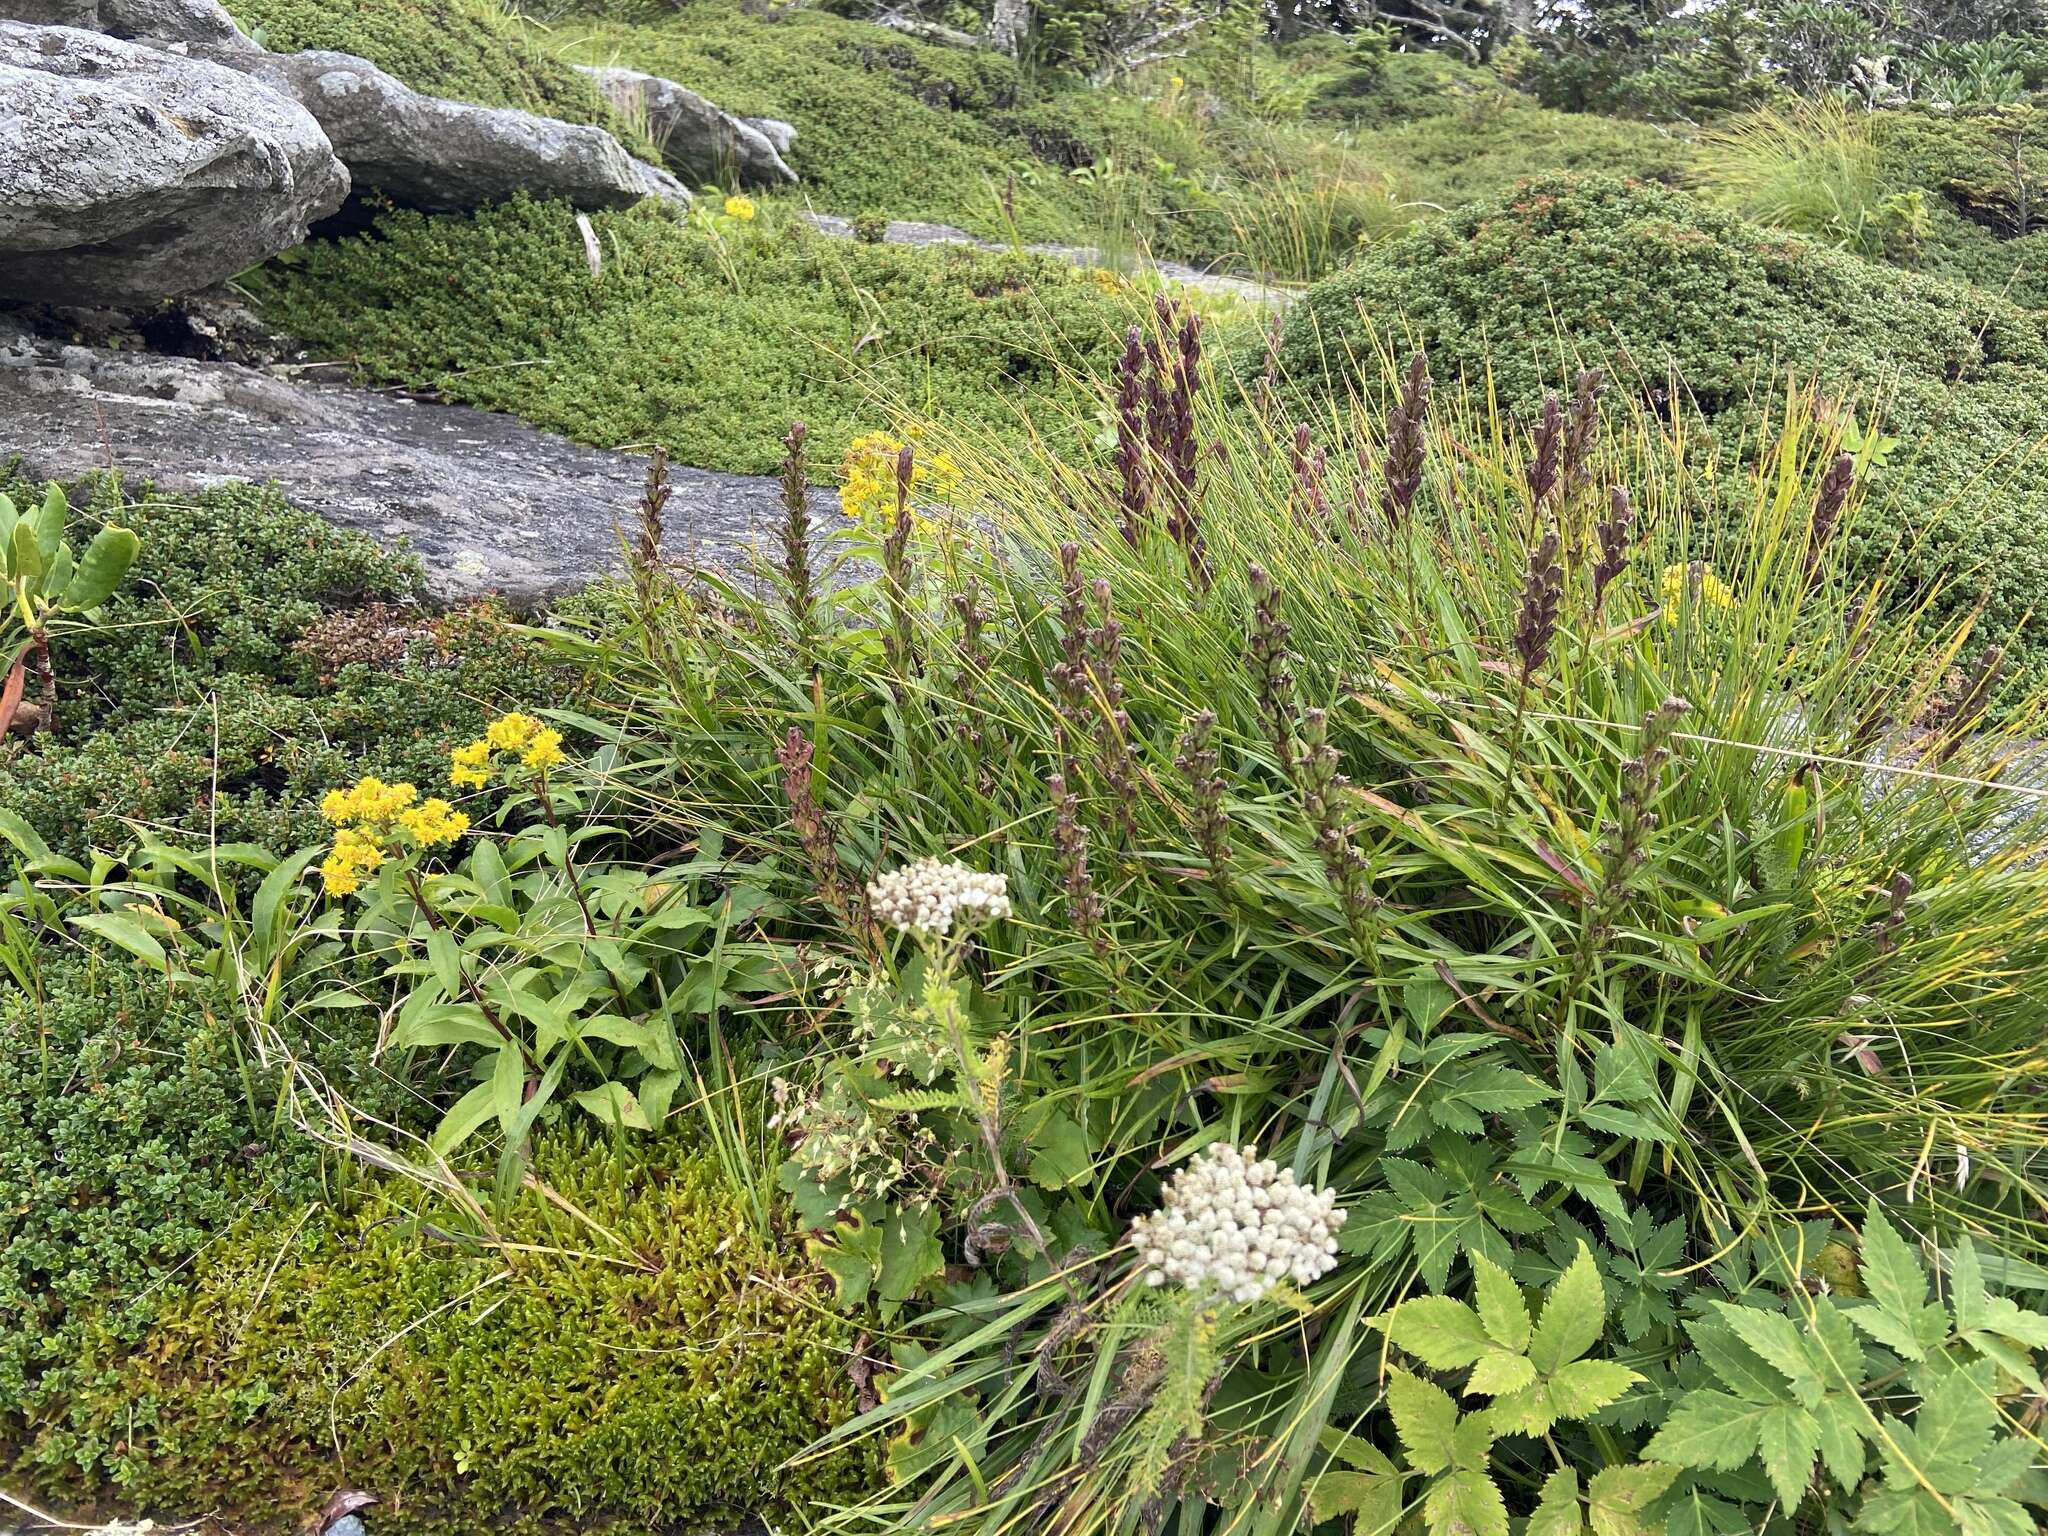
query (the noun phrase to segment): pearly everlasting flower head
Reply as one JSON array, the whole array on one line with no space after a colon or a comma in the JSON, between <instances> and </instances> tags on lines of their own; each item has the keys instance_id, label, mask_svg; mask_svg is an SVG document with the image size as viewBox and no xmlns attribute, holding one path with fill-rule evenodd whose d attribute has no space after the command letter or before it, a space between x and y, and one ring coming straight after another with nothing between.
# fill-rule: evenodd
<instances>
[{"instance_id":1,"label":"pearly everlasting flower head","mask_svg":"<svg viewBox=\"0 0 2048 1536\"><path fill-rule=\"evenodd\" d=\"M1011 915L1005 876L976 871L961 863L925 858L875 879L866 889L875 918L884 925L922 936L943 936L952 932L956 923L967 929Z\"/></svg>"},{"instance_id":2,"label":"pearly everlasting flower head","mask_svg":"<svg viewBox=\"0 0 2048 1536\"><path fill-rule=\"evenodd\" d=\"M1234 1302L1251 1303L1282 1282L1305 1287L1329 1271L1337 1260L1336 1234L1347 1214L1336 1207L1335 1193L1299 1183L1292 1170L1256 1157L1256 1148L1217 1143L1180 1170L1167 1186L1162 1207L1132 1223L1131 1236L1152 1287L1171 1283L1192 1291L1212 1291Z\"/></svg>"}]
</instances>

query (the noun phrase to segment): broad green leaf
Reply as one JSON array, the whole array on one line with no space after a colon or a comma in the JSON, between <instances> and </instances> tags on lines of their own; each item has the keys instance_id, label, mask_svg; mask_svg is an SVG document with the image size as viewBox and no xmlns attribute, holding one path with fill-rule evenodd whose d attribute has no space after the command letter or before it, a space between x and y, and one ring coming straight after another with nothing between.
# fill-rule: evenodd
<instances>
[{"instance_id":1,"label":"broad green leaf","mask_svg":"<svg viewBox=\"0 0 2048 1536\"><path fill-rule=\"evenodd\" d=\"M1432 1536L1509 1536L1508 1513L1502 1495L1490 1477L1483 1471L1460 1469L1434 1483L1425 1496L1423 1508L1425 1526Z\"/></svg>"},{"instance_id":2,"label":"broad green leaf","mask_svg":"<svg viewBox=\"0 0 2048 1536\"><path fill-rule=\"evenodd\" d=\"M53 483L48 487L42 504L32 517L37 546L46 569L54 562L64 543L65 528L69 509L66 496L60 487Z\"/></svg>"},{"instance_id":3,"label":"broad green leaf","mask_svg":"<svg viewBox=\"0 0 2048 1536\"><path fill-rule=\"evenodd\" d=\"M1757 1454L1764 1418L1774 1407L1750 1402L1710 1387L1685 1393L1641 1453L1645 1458L1690 1467L1732 1471Z\"/></svg>"},{"instance_id":4,"label":"broad green leaf","mask_svg":"<svg viewBox=\"0 0 2048 1536\"><path fill-rule=\"evenodd\" d=\"M1549 1292L1531 1338L1528 1354L1540 1373L1551 1376L1565 1363L1576 1360L1598 1340L1604 1323L1606 1303L1599 1270L1589 1250L1582 1241L1575 1258Z\"/></svg>"},{"instance_id":5,"label":"broad green leaf","mask_svg":"<svg viewBox=\"0 0 2048 1536\"><path fill-rule=\"evenodd\" d=\"M1513 1278L1503 1269L1481 1256L1475 1256L1472 1261L1477 1312L1486 1332L1503 1350L1516 1354L1526 1353L1532 1329L1529 1311Z\"/></svg>"},{"instance_id":6,"label":"broad green leaf","mask_svg":"<svg viewBox=\"0 0 2048 1536\"><path fill-rule=\"evenodd\" d=\"M1388 1408L1410 1465L1425 1473L1440 1473L1452 1465L1454 1450L1453 1434L1459 1416L1450 1394L1410 1373L1397 1370L1390 1374L1386 1391Z\"/></svg>"},{"instance_id":7,"label":"broad green leaf","mask_svg":"<svg viewBox=\"0 0 2048 1536\"><path fill-rule=\"evenodd\" d=\"M879 1263L879 1297L886 1302L901 1302L910 1298L924 1281L944 1269L944 1254L937 1240L940 1219L936 1207L920 1211L903 1207L891 1212L883 1223Z\"/></svg>"},{"instance_id":8,"label":"broad green leaf","mask_svg":"<svg viewBox=\"0 0 2048 1536\"><path fill-rule=\"evenodd\" d=\"M868 1225L856 1215L853 1222L837 1222L832 1239L810 1239L806 1245L807 1256L833 1281L837 1305L849 1311L865 1306L871 1294L875 1273L880 1261L881 1229Z\"/></svg>"},{"instance_id":9,"label":"broad green leaf","mask_svg":"<svg viewBox=\"0 0 2048 1536\"><path fill-rule=\"evenodd\" d=\"M1027 1170L1030 1180L1044 1188L1055 1189L1066 1187L1087 1177L1093 1170L1093 1155L1089 1139L1084 1129L1074 1117L1064 1112L1057 1112L1047 1116L1031 1135L1032 1158Z\"/></svg>"},{"instance_id":10,"label":"broad green leaf","mask_svg":"<svg viewBox=\"0 0 2048 1536\"><path fill-rule=\"evenodd\" d=\"M69 917L71 924L96 935L160 970L167 968L167 955L160 941L134 918L122 913L88 913Z\"/></svg>"},{"instance_id":11,"label":"broad green leaf","mask_svg":"<svg viewBox=\"0 0 2048 1536\"><path fill-rule=\"evenodd\" d=\"M614 1081L572 1095L572 1101L607 1127L616 1128L620 1126L643 1131L651 1130L652 1126L635 1095L622 1084Z\"/></svg>"},{"instance_id":12,"label":"broad green leaf","mask_svg":"<svg viewBox=\"0 0 2048 1536\"><path fill-rule=\"evenodd\" d=\"M1445 1297L1419 1296L1399 1303L1386 1327L1389 1340L1434 1369L1443 1370L1472 1364L1493 1347L1478 1315L1462 1303Z\"/></svg>"},{"instance_id":13,"label":"broad green leaf","mask_svg":"<svg viewBox=\"0 0 2048 1536\"><path fill-rule=\"evenodd\" d=\"M10 573L17 580L26 578L32 592L45 571L45 563L40 552L32 523L25 519L16 523L13 529L10 557Z\"/></svg>"},{"instance_id":14,"label":"broad green leaf","mask_svg":"<svg viewBox=\"0 0 2048 1536\"><path fill-rule=\"evenodd\" d=\"M472 1044L494 1049L503 1044L502 1037L488 1023L481 1010L470 1004L446 1004L424 1009L402 1018L392 1034L392 1045L402 1048L414 1047L437 1048L463 1044Z\"/></svg>"},{"instance_id":15,"label":"broad green leaf","mask_svg":"<svg viewBox=\"0 0 2048 1536\"><path fill-rule=\"evenodd\" d=\"M1700 1317L1687 1322L1687 1330L1702 1361L1710 1368L1723 1385L1743 1399L1761 1405L1790 1400L1790 1389L1783 1375L1772 1368L1723 1323L1711 1317Z\"/></svg>"},{"instance_id":16,"label":"broad green leaf","mask_svg":"<svg viewBox=\"0 0 2048 1536\"><path fill-rule=\"evenodd\" d=\"M1588 1518L1595 1536L1646 1536L1655 1528L1645 1518L1645 1510L1667 1490L1677 1475L1676 1467L1647 1462L1631 1465L1606 1467L1592 1476L1588 1492Z\"/></svg>"},{"instance_id":17,"label":"broad green leaf","mask_svg":"<svg viewBox=\"0 0 2048 1536\"><path fill-rule=\"evenodd\" d=\"M1580 1506L1578 1476L1571 1467L1561 1467L1552 1472L1543 1484L1538 1505L1529 1518L1523 1536L1581 1536L1585 1528Z\"/></svg>"},{"instance_id":18,"label":"broad green leaf","mask_svg":"<svg viewBox=\"0 0 2048 1536\"><path fill-rule=\"evenodd\" d=\"M1787 1404L1766 1409L1758 1426L1759 1457L1785 1510L1796 1510L1804 1496L1819 1449L1820 1431L1814 1416L1803 1407Z\"/></svg>"},{"instance_id":19,"label":"broad green leaf","mask_svg":"<svg viewBox=\"0 0 2048 1536\"><path fill-rule=\"evenodd\" d=\"M519 1050L508 1042L499 1046L493 1064L490 1082L492 1087L494 1111L508 1132L517 1118L524 1098L526 1083L525 1067Z\"/></svg>"},{"instance_id":20,"label":"broad green leaf","mask_svg":"<svg viewBox=\"0 0 2048 1536\"><path fill-rule=\"evenodd\" d=\"M459 943L454 934L443 928L429 930L426 939L426 949L436 977L447 996L456 996L466 991Z\"/></svg>"},{"instance_id":21,"label":"broad green leaf","mask_svg":"<svg viewBox=\"0 0 2048 1536\"><path fill-rule=\"evenodd\" d=\"M1320 1440L1326 1448L1342 1442L1335 1452L1351 1469L1326 1468L1310 1487L1311 1511L1317 1522L1348 1514L1354 1517L1353 1536L1387 1536L1398 1526L1404 1513L1403 1474L1390 1459L1368 1441L1332 1430L1324 1433Z\"/></svg>"},{"instance_id":22,"label":"broad green leaf","mask_svg":"<svg viewBox=\"0 0 2048 1536\"><path fill-rule=\"evenodd\" d=\"M496 1113L494 1086L487 1080L468 1090L446 1114L431 1136L429 1145L436 1154L444 1158L448 1156L482 1125L494 1118Z\"/></svg>"},{"instance_id":23,"label":"broad green leaf","mask_svg":"<svg viewBox=\"0 0 2048 1536\"><path fill-rule=\"evenodd\" d=\"M1869 1204L1862 1234L1860 1276L1866 1297L1898 1326L1885 1334L1872 1329L1869 1318L1861 1320L1862 1326L1910 1360L1924 1359L1928 1348L1946 1334L1946 1318L1938 1304L1929 1307L1927 1279L1917 1254L1897 1233L1876 1200ZM1938 1319L1940 1331L1929 1334Z\"/></svg>"}]
</instances>

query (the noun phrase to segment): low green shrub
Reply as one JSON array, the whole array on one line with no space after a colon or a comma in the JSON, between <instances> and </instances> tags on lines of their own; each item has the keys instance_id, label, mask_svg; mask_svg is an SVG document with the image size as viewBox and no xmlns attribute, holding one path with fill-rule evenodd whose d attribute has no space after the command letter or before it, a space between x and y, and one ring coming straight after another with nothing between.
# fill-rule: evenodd
<instances>
[{"instance_id":1,"label":"low green shrub","mask_svg":"<svg viewBox=\"0 0 2048 1536\"><path fill-rule=\"evenodd\" d=\"M594 216L604 272L592 278L568 208L523 199L464 218L391 213L368 235L292 252L254 279L271 317L318 347L352 358L367 375L421 386L604 446L662 443L681 464L739 471L770 471L791 420L810 424L816 465L827 474L853 438L884 423L892 401L1025 438L1031 430L1024 413L1075 390L1073 375L1099 370L1116 354L1132 302L1116 281L1051 259L947 247L926 250L827 239L792 225L777 234L752 225L736 240L701 234L653 207Z\"/></svg>"},{"instance_id":2,"label":"low green shrub","mask_svg":"<svg viewBox=\"0 0 2048 1536\"><path fill-rule=\"evenodd\" d=\"M138 1512L232 1510L239 1527L283 1534L316 1510L346 1466L348 1484L380 1493L379 1528L403 1533L653 1524L680 1531L729 1528L752 1515L781 1515L819 1498L857 1496L867 1484L868 1458L852 1451L785 1468L784 1462L850 1412L849 1327L821 1308L811 1274L760 1241L712 1163L669 1139L630 1149L557 1137L545 1141L536 1171L554 1198L526 1192L495 1220L493 1249L460 1211L409 1208L400 1194L250 1220L201 1259L190 1294L165 1305L142 1349L100 1332L84 1348L97 1386L73 1399L63 1425L40 1425L17 1452L17 1464L68 1502Z\"/></svg>"},{"instance_id":3,"label":"low green shrub","mask_svg":"<svg viewBox=\"0 0 2048 1536\"><path fill-rule=\"evenodd\" d=\"M239 26L273 51L328 50L360 56L421 92L489 106L519 108L562 119L615 127L612 113L594 84L541 47L541 39L513 18L496 0L353 0L343 5L320 0L231 0L227 7Z\"/></svg>"},{"instance_id":4,"label":"low green shrub","mask_svg":"<svg viewBox=\"0 0 2048 1536\"><path fill-rule=\"evenodd\" d=\"M104 1347L141 1345L156 1314L180 1295L196 1260L253 1210L290 1211L325 1185L319 1151L281 1117L278 1074L251 1059L241 1038L241 1002L216 988L166 985L136 969L127 958L75 948L45 951L35 992L0 982L0 1444L14 1440L27 1422L65 1422L75 1393L119 1387L86 1358L88 1339ZM307 1056L369 1113L403 1118L401 1084L368 1066L368 1035L344 1022L302 1042Z\"/></svg>"},{"instance_id":5,"label":"low green shrub","mask_svg":"<svg viewBox=\"0 0 2048 1536\"><path fill-rule=\"evenodd\" d=\"M236 483L189 497L126 492L103 480L75 495L82 522L115 519L137 530L142 552L125 587L104 606L104 626L54 650L61 691L58 734L0 739L0 797L57 851L77 857L89 846L118 847L129 837L121 822L287 848L317 839L321 830L313 808L327 787L367 770L395 778L443 773L448 746L468 735L494 702L551 697L564 680L487 605L434 616L421 608L418 562L288 505L276 490Z\"/></svg>"},{"instance_id":6,"label":"low green shrub","mask_svg":"<svg viewBox=\"0 0 2048 1536\"><path fill-rule=\"evenodd\" d=\"M1526 420L1548 381L1569 364L1599 367L1685 428L1696 452L1737 452L1788 373L1859 402L1866 420L1879 413L1898 444L1872 450L1872 498L1856 534L1869 572L1883 564L1911 596L1939 592L1938 615L1978 612L1983 632L2008 646L2030 674L2048 667L2048 647L2026 623L2048 603L2048 483L2034 458L2048 431L2048 321L1987 291L1896 270L1752 225L1664 188L1600 178L1542 178L1370 251L1349 270L1317 286L1288 314L1280 365L1308 398L1343 396L1378 378L1380 349L1422 345L1442 377L1460 379L1476 398L1490 390Z\"/></svg>"}]
</instances>

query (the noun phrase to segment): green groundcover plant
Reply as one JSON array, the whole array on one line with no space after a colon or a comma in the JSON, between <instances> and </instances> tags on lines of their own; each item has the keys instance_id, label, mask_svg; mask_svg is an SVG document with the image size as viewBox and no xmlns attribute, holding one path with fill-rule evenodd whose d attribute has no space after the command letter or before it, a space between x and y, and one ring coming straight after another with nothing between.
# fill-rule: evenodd
<instances>
[{"instance_id":1,"label":"green groundcover plant","mask_svg":"<svg viewBox=\"0 0 2048 1536\"><path fill-rule=\"evenodd\" d=\"M382 1155L489 1226L468 1167L507 1196L565 1127L596 1114L625 1148L688 1124L715 1147L763 1231L796 1220L839 1305L867 1331L846 1362L856 1408L813 1451L874 1443L887 1480L820 1515L831 1530L1287 1531L1329 1520L1372 1531L2028 1530L2047 1493L2034 1467L2043 1306L2039 1087L2048 912L2032 694L2006 692L2002 637L1919 611L1889 619L1847 544L1868 472L1810 393L1790 392L1710 478L1675 427L1584 373L1525 430L1435 390L1423 357L1386 384L1394 409L1292 422L1276 389L1227 400L1212 382L1197 319L1167 309L1128 336L1099 445L1021 455L1000 438L904 430L896 512L819 559L803 519L804 432L785 440L790 515L779 556L746 582L650 567L553 642L593 680L589 705L553 715L596 747L559 767L562 828L494 898L491 837L378 834L377 888L292 896L308 961L366 945L394 963L360 995L447 1020L442 1141L382 1142ZM680 963L719 988L733 949L773 957L774 981L733 1008L647 1010L628 990ZM695 918L648 953L623 867L702 912L749 895L742 931ZM536 743L534 719L450 763L465 779ZM262 1015L280 1052L303 1024L316 974ZM944 452L950 505L916 494L918 455ZM544 931L519 931L522 878L548 890ZM535 1030L585 1046L527 1060ZM514 822L551 827L543 792Z\"/></svg>"}]
</instances>

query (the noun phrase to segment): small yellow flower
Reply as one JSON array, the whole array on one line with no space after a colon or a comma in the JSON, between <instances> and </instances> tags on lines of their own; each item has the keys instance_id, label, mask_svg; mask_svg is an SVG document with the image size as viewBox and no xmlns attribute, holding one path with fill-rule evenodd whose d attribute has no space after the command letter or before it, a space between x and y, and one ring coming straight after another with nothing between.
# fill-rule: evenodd
<instances>
[{"instance_id":1,"label":"small yellow flower","mask_svg":"<svg viewBox=\"0 0 2048 1536\"><path fill-rule=\"evenodd\" d=\"M386 853L378 841L356 828L343 827L337 833L333 847L320 867L329 894L340 896L352 894L359 889L365 876L375 871L385 861Z\"/></svg>"},{"instance_id":2,"label":"small yellow flower","mask_svg":"<svg viewBox=\"0 0 2048 1536\"><path fill-rule=\"evenodd\" d=\"M368 824L387 821L417 800L417 789L409 783L388 784L371 775L345 790L330 790L321 801L321 815L333 825L342 826L352 822Z\"/></svg>"},{"instance_id":3,"label":"small yellow flower","mask_svg":"<svg viewBox=\"0 0 2048 1536\"><path fill-rule=\"evenodd\" d=\"M1733 590L1704 564L1696 562L1690 565L1678 563L1666 567L1659 577L1659 593L1667 624L1675 624L1690 587L1695 606L1728 609L1734 605Z\"/></svg>"},{"instance_id":4,"label":"small yellow flower","mask_svg":"<svg viewBox=\"0 0 2048 1536\"><path fill-rule=\"evenodd\" d=\"M523 764L528 768L545 769L559 765L567 760L561 748L562 737L559 731L551 728L538 731L522 757Z\"/></svg>"},{"instance_id":5,"label":"small yellow flower","mask_svg":"<svg viewBox=\"0 0 2048 1536\"><path fill-rule=\"evenodd\" d=\"M402 812L398 821L423 848L452 844L464 834L470 825L469 817L454 809L447 801L437 797L428 799L419 807Z\"/></svg>"},{"instance_id":6,"label":"small yellow flower","mask_svg":"<svg viewBox=\"0 0 2048 1536\"><path fill-rule=\"evenodd\" d=\"M515 712L491 721L487 727L485 740L492 751L512 751L524 749L543 728L541 721L531 715Z\"/></svg>"},{"instance_id":7,"label":"small yellow flower","mask_svg":"<svg viewBox=\"0 0 2048 1536\"><path fill-rule=\"evenodd\" d=\"M741 221L750 221L755 217L756 207L751 199L742 195L731 195L724 200L724 212L728 216Z\"/></svg>"},{"instance_id":8,"label":"small yellow flower","mask_svg":"<svg viewBox=\"0 0 2048 1536\"><path fill-rule=\"evenodd\" d=\"M452 749L450 780L457 787L483 787L489 783L488 762L492 748L487 740L480 739Z\"/></svg>"}]
</instances>

